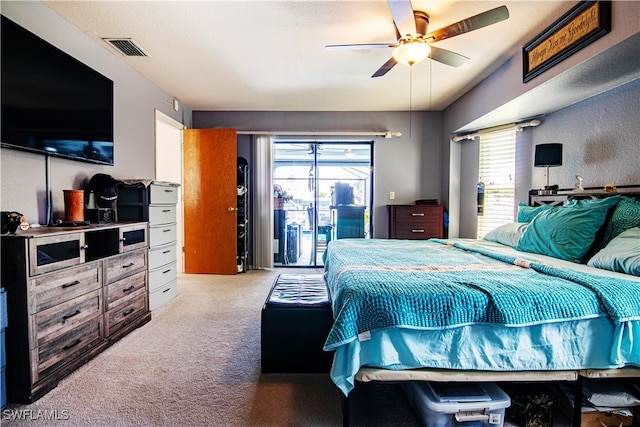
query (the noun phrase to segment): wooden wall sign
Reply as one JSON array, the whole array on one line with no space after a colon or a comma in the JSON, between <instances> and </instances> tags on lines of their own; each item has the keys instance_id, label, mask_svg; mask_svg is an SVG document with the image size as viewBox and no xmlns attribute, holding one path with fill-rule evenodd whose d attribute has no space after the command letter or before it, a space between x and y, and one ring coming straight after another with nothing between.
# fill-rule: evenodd
<instances>
[{"instance_id":1,"label":"wooden wall sign","mask_svg":"<svg viewBox=\"0 0 640 427\"><path fill-rule=\"evenodd\" d=\"M611 30L611 1L582 1L523 47L523 82L525 83L560 62L607 33Z\"/></svg>"}]
</instances>

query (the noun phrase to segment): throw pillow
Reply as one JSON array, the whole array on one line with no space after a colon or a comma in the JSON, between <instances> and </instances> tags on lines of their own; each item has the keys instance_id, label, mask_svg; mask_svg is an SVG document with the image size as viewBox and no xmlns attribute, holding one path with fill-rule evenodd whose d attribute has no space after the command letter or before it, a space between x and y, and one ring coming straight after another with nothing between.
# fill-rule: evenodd
<instances>
[{"instance_id":1,"label":"throw pillow","mask_svg":"<svg viewBox=\"0 0 640 427\"><path fill-rule=\"evenodd\" d=\"M535 216L520 238L516 246L516 250L546 255L574 262L581 262L593 243L597 232L605 221L609 208L606 204L569 204L559 208L546 210Z\"/></svg>"},{"instance_id":2,"label":"throw pillow","mask_svg":"<svg viewBox=\"0 0 640 427\"><path fill-rule=\"evenodd\" d=\"M631 228L640 226L640 201L637 201L628 197L621 197L612 214L606 226L600 248L604 247L614 238L624 231Z\"/></svg>"},{"instance_id":3,"label":"throw pillow","mask_svg":"<svg viewBox=\"0 0 640 427\"><path fill-rule=\"evenodd\" d=\"M554 206L545 204L538 206L529 206L522 202L518 202L517 219L517 223L529 223L539 213L546 210L554 208Z\"/></svg>"},{"instance_id":4,"label":"throw pillow","mask_svg":"<svg viewBox=\"0 0 640 427\"><path fill-rule=\"evenodd\" d=\"M598 268L630 274L636 276L640 276L640 227L634 227L622 232L614 238L602 249L598 252L588 261L587 265Z\"/></svg>"},{"instance_id":5,"label":"throw pillow","mask_svg":"<svg viewBox=\"0 0 640 427\"><path fill-rule=\"evenodd\" d=\"M528 223L507 223L496 228L488 232L483 239L488 241L492 241L515 248L519 239L527 228Z\"/></svg>"}]
</instances>

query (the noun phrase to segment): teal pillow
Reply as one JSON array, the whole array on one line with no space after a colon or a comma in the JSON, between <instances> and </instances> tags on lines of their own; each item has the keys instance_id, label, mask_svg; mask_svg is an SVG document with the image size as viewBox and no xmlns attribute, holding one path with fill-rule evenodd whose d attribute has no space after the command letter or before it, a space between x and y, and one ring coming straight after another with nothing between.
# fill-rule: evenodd
<instances>
[{"instance_id":1,"label":"teal pillow","mask_svg":"<svg viewBox=\"0 0 640 427\"><path fill-rule=\"evenodd\" d=\"M550 209L554 208L554 206L545 204L538 206L529 206L522 202L518 202L517 219L517 223L527 223L531 222L536 215L541 212Z\"/></svg>"},{"instance_id":2,"label":"teal pillow","mask_svg":"<svg viewBox=\"0 0 640 427\"><path fill-rule=\"evenodd\" d=\"M516 246L517 250L545 255L574 262L581 262L593 243L597 233L607 217L609 206L603 203L586 204L572 203L567 205L553 209L546 210L535 216L520 238Z\"/></svg>"},{"instance_id":3,"label":"teal pillow","mask_svg":"<svg viewBox=\"0 0 640 427\"><path fill-rule=\"evenodd\" d=\"M621 197L612 214L606 226L600 247L601 249L605 246L614 238L624 231L631 228L640 226L640 201L637 201L628 197Z\"/></svg>"},{"instance_id":4,"label":"teal pillow","mask_svg":"<svg viewBox=\"0 0 640 427\"><path fill-rule=\"evenodd\" d=\"M640 227L633 227L622 232L615 237L602 249L598 252L588 261L587 265L598 268L625 273L636 276L640 276Z\"/></svg>"},{"instance_id":5,"label":"teal pillow","mask_svg":"<svg viewBox=\"0 0 640 427\"><path fill-rule=\"evenodd\" d=\"M483 238L484 240L496 242L511 247L515 247L519 239L522 235L527 227L529 223L507 223L496 228L488 232Z\"/></svg>"}]
</instances>

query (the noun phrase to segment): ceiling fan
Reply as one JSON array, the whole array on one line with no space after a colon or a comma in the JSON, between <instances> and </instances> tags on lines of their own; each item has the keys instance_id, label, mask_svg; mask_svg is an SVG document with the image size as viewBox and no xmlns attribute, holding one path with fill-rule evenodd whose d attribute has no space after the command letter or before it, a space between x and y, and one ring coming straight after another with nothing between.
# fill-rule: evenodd
<instances>
[{"instance_id":1,"label":"ceiling fan","mask_svg":"<svg viewBox=\"0 0 640 427\"><path fill-rule=\"evenodd\" d=\"M392 15L396 30L397 42L385 43L359 44L327 45L325 49L332 50L371 49L380 48L394 48L392 57L375 72L371 77L379 77L384 75L398 63L412 65L423 61L428 58L456 68L466 62L469 58L457 53L431 45L432 43L456 36L485 27L509 18L509 13L506 6L501 6L473 16L449 25L428 34L429 14L423 11L414 10L410 0L387 0Z\"/></svg>"}]
</instances>

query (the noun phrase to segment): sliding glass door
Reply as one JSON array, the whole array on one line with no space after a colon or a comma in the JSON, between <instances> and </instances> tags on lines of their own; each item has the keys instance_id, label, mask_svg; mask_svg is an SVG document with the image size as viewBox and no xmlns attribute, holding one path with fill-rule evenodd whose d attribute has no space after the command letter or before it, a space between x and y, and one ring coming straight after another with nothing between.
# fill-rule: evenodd
<instances>
[{"instance_id":1,"label":"sliding glass door","mask_svg":"<svg viewBox=\"0 0 640 427\"><path fill-rule=\"evenodd\" d=\"M274 145L273 172L274 204L274 266L318 267L323 265L322 255L329 241L342 238L369 238L372 232L370 219L372 187L372 142L280 141L276 140Z\"/></svg>"}]
</instances>

